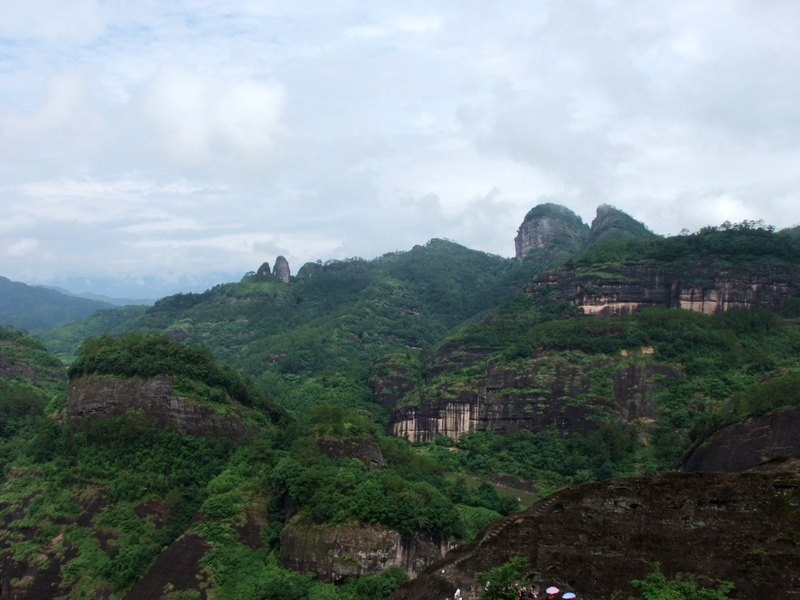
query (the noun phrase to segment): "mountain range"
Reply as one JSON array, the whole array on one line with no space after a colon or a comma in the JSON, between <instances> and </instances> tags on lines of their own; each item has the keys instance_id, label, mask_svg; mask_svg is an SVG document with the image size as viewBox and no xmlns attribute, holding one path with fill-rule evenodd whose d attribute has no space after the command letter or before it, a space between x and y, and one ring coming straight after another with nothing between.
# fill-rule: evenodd
<instances>
[{"instance_id":1,"label":"mountain range","mask_svg":"<svg viewBox=\"0 0 800 600\"><path fill-rule=\"evenodd\" d=\"M81 319L35 330L36 338L4 328L0 356L3 485L0 489L0 575L3 598L384 598L411 574L393 597L439 599L461 588L476 598L482 587L475 578L519 556L527 562L520 576L543 586L549 580L588 599L635 592L630 581L644 578L655 561L668 576L689 572L735 583L733 598L792 590L800 583L797 504L800 388L800 230L777 231L757 221L706 227L695 233L663 238L612 206L602 205L590 226L564 206L545 204L532 208L517 230L515 258L492 256L442 239L376 258L307 263L292 276L284 259L200 294L177 294L147 306L107 307Z\"/></svg>"}]
</instances>

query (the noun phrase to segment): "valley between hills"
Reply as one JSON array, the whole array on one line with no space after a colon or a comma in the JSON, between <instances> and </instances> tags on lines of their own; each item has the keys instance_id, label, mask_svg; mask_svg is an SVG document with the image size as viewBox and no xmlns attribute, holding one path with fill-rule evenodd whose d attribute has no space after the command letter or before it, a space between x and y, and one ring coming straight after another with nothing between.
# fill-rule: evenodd
<instances>
[{"instance_id":1,"label":"valley between hills","mask_svg":"<svg viewBox=\"0 0 800 600\"><path fill-rule=\"evenodd\" d=\"M58 323L48 321L60 299L16 286L0 307L19 321L0 330L0 598L10 599L317 600L443 600L460 590L463 598L515 598L514 583L573 592L580 598L800 598L800 228L777 231L761 222L727 223L672 237L660 237L627 214L603 204L590 225L563 205L543 204L531 209L516 233L516 258L494 256L439 239L376 258L306 263L294 275L285 257L201 294L176 294L146 306L89 306L72 300Z\"/></svg>"}]
</instances>

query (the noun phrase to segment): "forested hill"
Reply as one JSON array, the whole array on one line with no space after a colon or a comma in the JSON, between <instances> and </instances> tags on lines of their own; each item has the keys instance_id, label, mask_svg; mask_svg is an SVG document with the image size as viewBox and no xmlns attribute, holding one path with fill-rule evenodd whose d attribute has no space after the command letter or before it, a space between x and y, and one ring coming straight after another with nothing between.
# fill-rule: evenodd
<instances>
[{"instance_id":1,"label":"forested hill","mask_svg":"<svg viewBox=\"0 0 800 600\"><path fill-rule=\"evenodd\" d=\"M35 330L86 317L98 310L113 307L107 302L67 295L55 290L14 282L4 277L0 277L0 325L12 325L18 329Z\"/></svg>"},{"instance_id":2,"label":"forested hill","mask_svg":"<svg viewBox=\"0 0 800 600\"><path fill-rule=\"evenodd\" d=\"M519 290L535 271L535 266L469 249L449 241L433 240L409 251L388 254L373 260L362 259L309 263L286 284L274 276L247 275L241 282L217 286L201 294L181 294L163 299L143 314L138 312L104 311L91 319L49 330L40 337L69 361L75 354L80 330L94 336L108 329L166 333L174 339L199 344L212 350L216 356L256 377L272 364L277 364L281 373L315 373L329 369L352 369L398 348L422 349L431 347L462 322L497 305L510 294Z\"/></svg>"},{"instance_id":3,"label":"forested hill","mask_svg":"<svg viewBox=\"0 0 800 600\"><path fill-rule=\"evenodd\" d=\"M29 337L8 329L0 376L8 378L5 409L16 420L0 442L4 478L0 490L0 580L20 598L51 597L54 585L68 598L247 598L379 600L409 575L423 571L457 543L495 539L500 550L484 555L486 566L501 565L508 549L487 525L543 498L528 514L532 519L564 510L552 493L577 484L664 471L710 428L800 404L800 264L796 231L778 232L754 222L706 228L695 234L663 238L613 207L601 207L591 227L566 208L548 204L531 211L519 231L517 260L484 254L442 239L378 258L308 263L292 278L283 259L278 277L267 270L204 292L166 297L152 307L103 310L87 319L38 333L72 365L66 396L61 364ZM795 519L799 496L790 493L776 510L755 515L772 532L753 556L794 544L774 518ZM696 503L665 474L660 497ZM672 538L667 526L649 559L658 560ZM787 562L781 585L798 575L795 562ZM39 390L31 402L18 402L26 386ZM594 560L570 541L577 563ZM537 554L520 540L519 554ZM713 524L705 533L714 544Z\"/></svg>"}]
</instances>

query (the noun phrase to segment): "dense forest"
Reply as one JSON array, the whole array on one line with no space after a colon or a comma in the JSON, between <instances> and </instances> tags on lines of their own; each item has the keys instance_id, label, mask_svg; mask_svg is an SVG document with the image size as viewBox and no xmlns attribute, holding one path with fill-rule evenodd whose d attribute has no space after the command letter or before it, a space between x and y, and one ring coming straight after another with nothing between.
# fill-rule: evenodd
<instances>
[{"instance_id":1,"label":"dense forest","mask_svg":"<svg viewBox=\"0 0 800 600\"><path fill-rule=\"evenodd\" d=\"M719 269L756 264L800 266L800 251L795 230L778 232L756 221L705 228L696 233L664 238L607 206L603 230L566 215L562 224L575 232L521 261L487 255L442 239L372 260L356 259L307 264L288 282L256 273L199 294L178 294L146 307L113 308L29 334L9 327L0 329L0 519L0 568L15 575L9 585L32 590L45 579L65 598L120 597L135 592L168 549L182 543L195 549L200 583L158 590L161 598L383 599L409 576L400 568L339 578L335 584L287 568L282 549L288 533L359 526L465 544L493 522L569 485L668 470L690 445L711 428L800 403L800 298L787 293L779 310L758 307L709 314L656 306L604 318L588 316L549 289L525 287L536 275L554 266L598 274L611 264L656 264L680 267L701 259ZM586 418L573 430L550 421L539 427L475 428L456 437L439 433L412 444L390 433L402 410L458 402L483 395L493 372L526 386L500 388L490 402L518 402L526 415L555 401ZM101 388L117 381L149 381L166 377L188 415L203 408L242 422L241 436L189 435L179 425L165 427L143 408L101 418L79 411L71 391L77 384ZM625 406L617 389L625 373L646 373ZM582 389L555 388L563 372L577 373ZM556 218L564 212L545 204L528 219Z\"/></svg>"}]
</instances>

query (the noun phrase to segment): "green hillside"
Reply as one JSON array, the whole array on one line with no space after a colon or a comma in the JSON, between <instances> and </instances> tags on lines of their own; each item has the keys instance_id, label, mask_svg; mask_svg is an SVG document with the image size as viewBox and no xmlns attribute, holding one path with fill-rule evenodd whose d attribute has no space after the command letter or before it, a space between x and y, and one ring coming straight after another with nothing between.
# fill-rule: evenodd
<instances>
[{"instance_id":1,"label":"green hillside","mask_svg":"<svg viewBox=\"0 0 800 600\"><path fill-rule=\"evenodd\" d=\"M111 303L66 295L55 290L31 286L0 277L0 324L11 325L19 329L36 330L62 323L85 318L100 309L112 307Z\"/></svg>"},{"instance_id":2,"label":"green hillside","mask_svg":"<svg viewBox=\"0 0 800 600\"><path fill-rule=\"evenodd\" d=\"M547 204L530 212L529 219L559 219L563 236L533 250L522 262L489 255L443 240L376 258L305 264L289 282L258 274L196 294L177 294L151 306L108 309L36 333L69 367L70 402L64 365L41 342L13 329L0 329L0 521L0 569L15 588L45 597L53 585L64 598L268 598L366 600L384 598L408 576L400 569L339 579L337 586L285 567L292 560L322 551L324 532L393 532L411 539L471 541L489 523L563 487L612 477L666 471L693 441L716 425L800 403L800 297L790 295L800 258L796 231L779 232L754 222L705 228L695 234L661 238L622 212L605 206L591 231L575 214ZM602 317L585 314L566 292L587 297L629 265L656 276L622 281L625 295L661 279L661 272L693 277L699 263L704 277L687 283L711 289L720 274L776 276L773 305L709 314L656 305ZM412 445L388 432L405 414L432 406L433 421L446 421L446 404L497 406L504 402L516 409L499 411L503 428L481 427L456 437L441 433ZM236 419L238 435L188 434L187 422ZM166 386L126 411L117 390ZM337 569L359 564L355 556L336 556ZM533 427L527 419L555 408L557 413ZM179 568L184 587L163 585ZM154 406L168 411L167 425L154 418ZM122 403L124 409L109 416L102 410ZM75 387L88 391L77 406Z\"/></svg>"}]
</instances>

